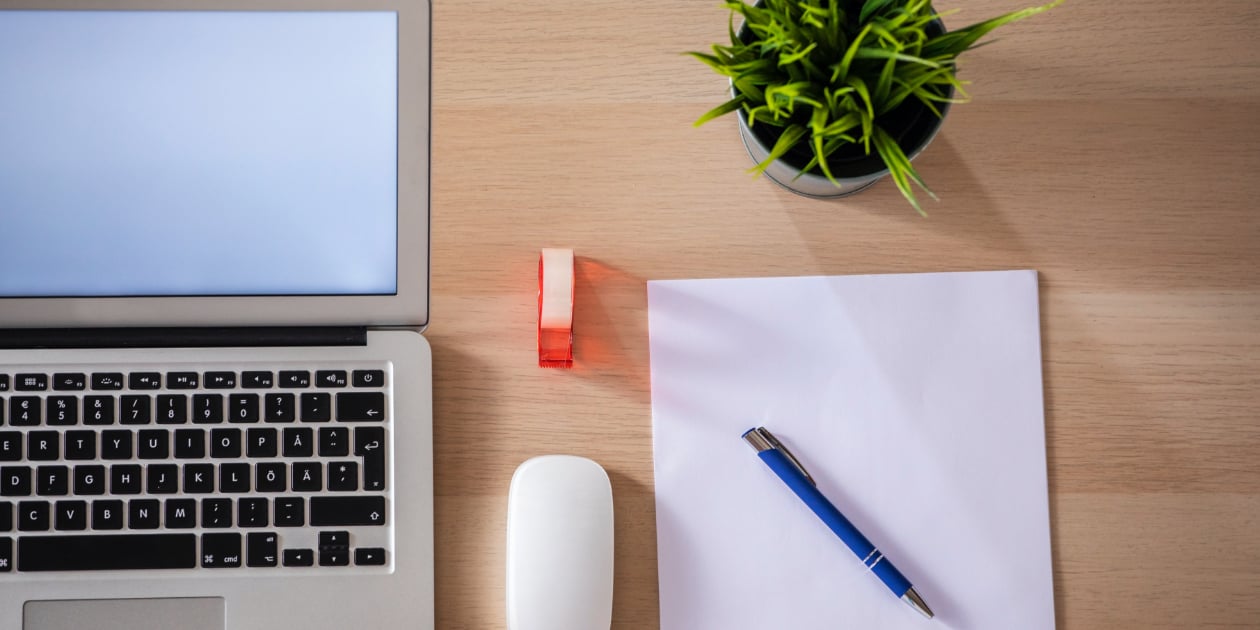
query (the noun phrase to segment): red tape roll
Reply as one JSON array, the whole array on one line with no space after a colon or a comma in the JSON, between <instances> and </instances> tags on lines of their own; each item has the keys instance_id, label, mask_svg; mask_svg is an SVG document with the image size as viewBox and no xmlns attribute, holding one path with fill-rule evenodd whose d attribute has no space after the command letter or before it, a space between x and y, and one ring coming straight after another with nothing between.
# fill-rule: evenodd
<instances>
[{"instance_id":1,"label":"red tape roll","mask_svg":"<svg viewBox=\"0 0 1260 630\"><path fill-rule=\"evenodd\" d=\"M572 250L544 248L541 252L539 263L539 300L538 341L539 363L540 367L572 367L573 360L574 255Z\"/></svg>"}]
</instances>

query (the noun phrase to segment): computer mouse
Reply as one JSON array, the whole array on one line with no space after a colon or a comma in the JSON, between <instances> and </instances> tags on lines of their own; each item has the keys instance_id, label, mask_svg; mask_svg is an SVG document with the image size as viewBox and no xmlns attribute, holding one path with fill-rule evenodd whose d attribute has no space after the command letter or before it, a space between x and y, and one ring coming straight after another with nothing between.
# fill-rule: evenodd
<instances>
[{"instance_id":1,"label":"computer mouse","mask_svg":"<svg viewBox=\"0 0 1260 630\"><path fill-rule=\"evenodd\" d=\"M566 455L548 455L529 459L518 467L512 479L509 493L507 527L507 626L509 630L606 630L611 627L613 584L613 504L609 478L602 467L590 459Z\"/></svg>"}]
</instances>

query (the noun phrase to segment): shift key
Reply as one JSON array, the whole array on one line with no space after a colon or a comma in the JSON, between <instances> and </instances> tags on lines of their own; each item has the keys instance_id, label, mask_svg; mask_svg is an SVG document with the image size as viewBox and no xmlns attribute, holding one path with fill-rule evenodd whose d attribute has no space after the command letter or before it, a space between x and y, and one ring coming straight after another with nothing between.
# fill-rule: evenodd
<instances>
[{"instance_id":1,"label":"shift key","mask_svg":"<svg viewBox=\"0 0 1260 630\"><path fill-rule=\"evenodd\" d=\"M333 496L329 497L311 497L310 502L311 526L354 526L358 525L375 526L384 525L386 521L385 511L386 503L384 496Z\"/></svg>"}]
</instances>

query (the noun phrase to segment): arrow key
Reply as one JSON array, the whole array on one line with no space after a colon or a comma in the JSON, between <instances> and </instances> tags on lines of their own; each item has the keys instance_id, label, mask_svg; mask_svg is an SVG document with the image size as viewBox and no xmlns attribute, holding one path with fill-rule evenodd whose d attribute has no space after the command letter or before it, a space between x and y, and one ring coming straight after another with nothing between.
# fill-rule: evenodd
<instances>
[{"instance_id":1,"label":"arrow key","mask_svg":"<svg viewBox=\"0 0 1260 630\"><path fill-rule=\"evenodd\" d=\"M357 548L355 551L355 565L362 566L380 566L385 564L385 550L382 548Z\"/></svg>"}]
</instances>

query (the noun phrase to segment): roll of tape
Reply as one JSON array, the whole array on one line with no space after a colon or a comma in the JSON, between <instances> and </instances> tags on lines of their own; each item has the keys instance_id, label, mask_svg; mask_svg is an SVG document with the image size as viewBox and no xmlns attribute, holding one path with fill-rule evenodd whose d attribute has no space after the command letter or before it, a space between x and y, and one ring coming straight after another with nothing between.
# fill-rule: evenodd
<instances>
[{"instance_id":1,"label":"roll of tape","mask_svg":"<svg viewBox=\"0 0 1260 630\"><path fill-rule=\"evenodd\" d=\"M538 343L539 363L540 367L571 367L573 362L574 257L572 249L543 248L541 252L539 263L539 298Z\"/></svg>"}]
</instances>

